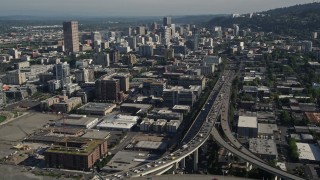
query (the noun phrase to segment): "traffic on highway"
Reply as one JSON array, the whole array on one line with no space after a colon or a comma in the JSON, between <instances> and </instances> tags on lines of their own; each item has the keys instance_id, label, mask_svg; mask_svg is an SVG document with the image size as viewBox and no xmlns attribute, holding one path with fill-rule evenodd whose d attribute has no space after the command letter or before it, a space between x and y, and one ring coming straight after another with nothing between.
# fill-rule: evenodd
<instances>
[{"instance_id":1,"label":"traffic on highway","mask_svg":"<svg viewBox=\"0 0 320 180\"><path fill-rule=\"evenodd\" d=\"M210 135L215 123L220 113L221 103L223 96L224 91L221 89L225 89L225 85L230 81L230 77L232 76L234 72L229 70L225 70L215 85L197 117L195 119L193 123L186 134L182 140L182 144L181 148L170 154L150 163L137 167L130 169L129 171L113 174L107 177L123 178L121 177L135 177L147 175L154 172L158 171L181 161L181 160L195 151L207 140Z\"/></svg>"}]
</instances>

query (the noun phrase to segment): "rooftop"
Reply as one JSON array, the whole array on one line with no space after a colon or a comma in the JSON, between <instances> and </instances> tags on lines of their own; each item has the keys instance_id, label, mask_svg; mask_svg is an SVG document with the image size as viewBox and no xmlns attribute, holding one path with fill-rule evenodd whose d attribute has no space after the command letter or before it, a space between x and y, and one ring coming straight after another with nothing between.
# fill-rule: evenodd
<instances>
[{"instance_id":1,"label":"rooftop","mask_svg":"<svg viewBox=\"0 0 320 180\"><path fill-rule=\"evenodd\" d=\"M58 125L62 125L62 124L66 125L75 126L86 126L91 124L92 123L96 122L96 123L98 122L98 118L92 117L82 117L80 118L67 118L61 119L58 123Z\"/></svg>"},{"instance_id":2,"label":"rooftop","mask_svg":"<svg viewBox=\"0 0 320 180\"><path fill-rule=\"evenodd\" d=\"M109 162L102 170L105 171L126 171L133 167L135 167L139 165L140 163L145 162L152 161L150 160L154 157L156 157L151 155L146 152L141 151L137 152L131 151L119 151L119 152L114 155L114 156Z\"/></svg>"},{"instance_id":3,"label":"rooftop","mask_svg":"<svg viewBox=\"0 0 320 180\"><path fill-rule=\"evenodd\" d=\"M83 145L80 147L68 147L68 142L74 142L73 139L70 141L67 139L65 140L66 146L53 146L46 150L46 152L53 153L73 154L78 155L87 155L91 153L96 147L105 142L103 141L105 140L92 140L84 139L82 140ZM78 139L80 140L81 139L77 138Z\"/></svg>"},{"instance_id":4,"label":"rooftop","mask_svg":"<svg viewBox=\"0 0 320 180\"><path fill-rule=\"evenodd\" d=\"M163 119L159 119L153 123L155 124L153 125L157 126L158 125L162 126L166 125L167 121L168 120Z\"/></svg>"},{"instance_id":5,"label":"rooftop","mask_svg":"<svg viewBox=\"0 0 320 180\"><path fill-rule=\"evenodd\" d=\"M167 125L170 126L176 126L180 125L181 121L177 120L172 120L168 122Z\"/></svg>"},{"instance_id":6,"label":"rooftop","mask_svg":"<svg viewBox=\"0 0 320 180\"><path fill-rule=\"evenodd\" d=\"M124 103L120 105L122 106L120 107L134 107L142 109L149 109L153 106L149 104L144 104L130 103Z\"/></svg>"},{"instance_id":7,"label":"rooftop","mask_svg":"<svg viewBox=\"0 0 320 180\"><path fill-rule=\"evenodd\" d=\"M249 139L249 148L253 153L265 155L276 155L277 157L277 148L275 142L271 139L267 139L251 138L253 139Z\"/></svg>"},{"instance_id":8,"label":"rooftop","mask_svg":"<svg viewBox=\"0 0 320 180\"><path fill-rule=\"evenodd\" d=\"M245 116L239 116L238 125L238 127L256 128L257 128L258 124L257 126L258 123L257 122L257 117Z\"/></svg>"},{"instance_id":9,"label":"rooftop","mask_svg":"<svg viewBox=\"0 0 320 180\"><path fill-rule=\"evenodd\" d=\"M273 134L275 130L276 132L278 129L277 125L275 124L270 124L258 123L258 133L261 134Z\"/></svg>"},{"instance_id":10,"label":"rooftop","mask_svg":"<svg viewBox=\"0 0 320 180\"><path fill-rule=\"evenodd\" d=\"M83 136L81 136L82 138L95 139L106 139L110 136L110 132L105 131L101 130L89 130L91 131L87 131Z\"/></svg>"},{"instance_id":11,"label":"rooftop","mask_svg":"<svg viewBox=\"0 0 320 180\"><path fill-rule=\"evenodd\" d=\"M98 128L115 128L126 129L130 129L138 122L136 121L140 118L137 116L130 116L118 114L118 115L111 116L107 117L104 118L104 121L97 125Z\"/></svg>"},{"instance_id":12,"label":"rooftop","mask_svg":"<svg viewBox=\"0 0 320 180\"><path fill-rule=\"evenodd\" d=\"M163 142L159 142L147 141L139 141L135 146L135 148L149 149L154 150L165 150L167 146L167 144Z\"/></svg>"},{"instance_id":13,"label":"rooftop","mask_svg":"<svg viewBox=\"0 0 320 180\"><path fill-rule=\"evenodd\" d=\"M314 144L302 143L296 143L298 148L299 155L299 159L306 160L316 161L320 161L320 148Z\"/></svg>"},{"instance_id":14,"label":"rooftop","mask_svg":"<svg viewBox=\"0 0 320 180\"><path fill-rule=\"evenodd\" d=\"M184 105L176 105L171 109L178 110L190 110L190 106Z\"/></svg>"},{"instance_id":15,"label":"rooftop","mask_svg":"<svg viewBox=\"0 0 320 180\"><path fill-rule=\"evenodd\" d=\"M154 123L154 119L152 119L144 118L142 122L140 123L143 124L153 124Z\"/></svg>"},{"instance_id":16,"label":"rooftop","mask_svg":"<svg viewBox=\"0 0 320 180\"><path fill-rule=\"evenodd\" d=\"M84 105L79 108L80 110L93 111L104 111L110 108L113 108L117 105L110 103L90 103L92 102L88 103Z\"/></svg>"},{"instance_id":17,"label":"rooftop","mask_svg":"<svg viewBox=\"0 0 320 180\"><path fill-rule=\"evenodd\" d=\"M305 113L309 121L318 125L320 125L320 113L317 113L307 112Z\"/></svg>"}]
</instances>

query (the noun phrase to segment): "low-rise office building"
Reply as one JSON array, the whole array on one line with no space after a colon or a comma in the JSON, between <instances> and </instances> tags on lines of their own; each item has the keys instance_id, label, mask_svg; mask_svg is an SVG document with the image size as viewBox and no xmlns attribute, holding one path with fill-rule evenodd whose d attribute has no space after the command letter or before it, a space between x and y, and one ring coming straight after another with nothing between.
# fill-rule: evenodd
<instances>
[{"instance_id":1,"label":"low-rise office building","mask_svg":"<svg viewBox=\"0 0 320 180\"><path fill-rule=\"evenodd\" d=\"M69 98L66 96L54 96L52 97L47 99L40 102L40 106L41 110L48 111L46 110L50 110L53 105L60 102L65 101Z\"/></svg>"},{"instance_id":2,"label":"low-rise office building","mask_svg":"<svg viewBox=\"0 0 320 180\"><path fill-rule=\"evenodd\" d=\"M189 113L191 109L190 106L184 105L175 105L172 109L173 112L183 113L184 114L188 114Z\"/></svg>"},{"instance_id":3,"label":"low-rise office building","mask_svg":"<svg viewBox=\"0 0 320 180\"><path fill-rule=\"evenodd\" d=\"M258 128L257 117L243 116L239 116L238 123L238 132L237 132L239 136L244 137L249 137L253 138L257 137L258 133Z\"/></svg>"},{"instance_id":4,"label":"low-rise office building","mask_svg":"<svg viewBox=\"0 0 320 180\"><path fill-rule=\"evenodd\" d=\"M148 113L147 117L151 119L156 119L154 120L160 119L164 119L168 121L173 120L178 120L183 121L183 114L181 113L174 112L170 110L161 110L157 111L153 111L149 113Z\"/></svg>"},{"instance_id":5,"label":"low-rise office building","mask_svg":"<svg viewBox=\"0 0 320 180\"><path fill-rule=\"evenodd\" d=\"M167 120L163 119L159 119L153 123L153 131L161 133L166 131L166 128Z\"/></svg>"},{"instance_id":6,"label":"low-rise office building","mask_svg":"<svg viewBox=\"0 0 320 180\"><path fill-rule=\"evenodd\" d=\"M181 123L179 120L172 120L169 122L167 122L167 132L170 133L176 133Z\"/></svg>"},{"instance_id":7,"label":"low-rise office building","mask_svg":"<svg viewBox=\"0 0 320 180\"><path fill-rule=\"evenodd\" d=\"M72 97L72 98L64 100L64 101L57 103L53 105L55 110L58 112L64 113L68 113L73 110L80 106L81 106L82 102L82 101L81 97Z\"/></svg>"},{"instance_id":8,"label":"low-rise office building","mask_svg":"<svg viewBox=\"0 0 320 180\"><path fill-rule=\"evenodd\" d=\"M140 131L147 132L152 131L154 120L152 119L145 118L145 120L144 118L140 125Z\"/></svg>"}]
</instances>

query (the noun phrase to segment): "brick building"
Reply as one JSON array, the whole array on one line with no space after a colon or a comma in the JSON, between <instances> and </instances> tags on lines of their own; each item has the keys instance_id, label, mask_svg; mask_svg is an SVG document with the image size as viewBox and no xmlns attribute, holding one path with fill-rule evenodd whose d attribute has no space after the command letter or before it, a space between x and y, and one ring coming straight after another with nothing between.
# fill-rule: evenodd
<instances>
[{"instance_id":1,"label":"brick building","mask_svg":"<svg viewBox=\"0 0 320 180\"><path fill-rule=\"evenodd\" d=\"M94 139L96 140L81 138L67 138L46 150L44 153L46 163L48 167L52 168L56 168L71 169L76 170L87 171L91 169L96 161L104 157L107 153L107 141L104 139Z\"/></svg>"}]
</instances>

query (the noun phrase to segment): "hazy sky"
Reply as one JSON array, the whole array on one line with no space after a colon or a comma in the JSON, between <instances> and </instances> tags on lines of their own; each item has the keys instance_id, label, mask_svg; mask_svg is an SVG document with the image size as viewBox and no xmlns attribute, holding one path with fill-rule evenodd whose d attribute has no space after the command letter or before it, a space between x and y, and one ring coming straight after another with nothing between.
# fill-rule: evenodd
<instances>
[{"instance_id":1,"label":"hazy sky","mask_svg":"<svg viewBox=\"0 0 320 180\"><path fill-rule=\"evenodd\" d=\"M131 16L176 15L210 14L233 13L245 13L261 11L279 7L283 7L292 5L312 2L312 0L0 0L0 16L13 15L31 15L54 16L74 15L79 16Z\"/></svg>"}]
</instances>

